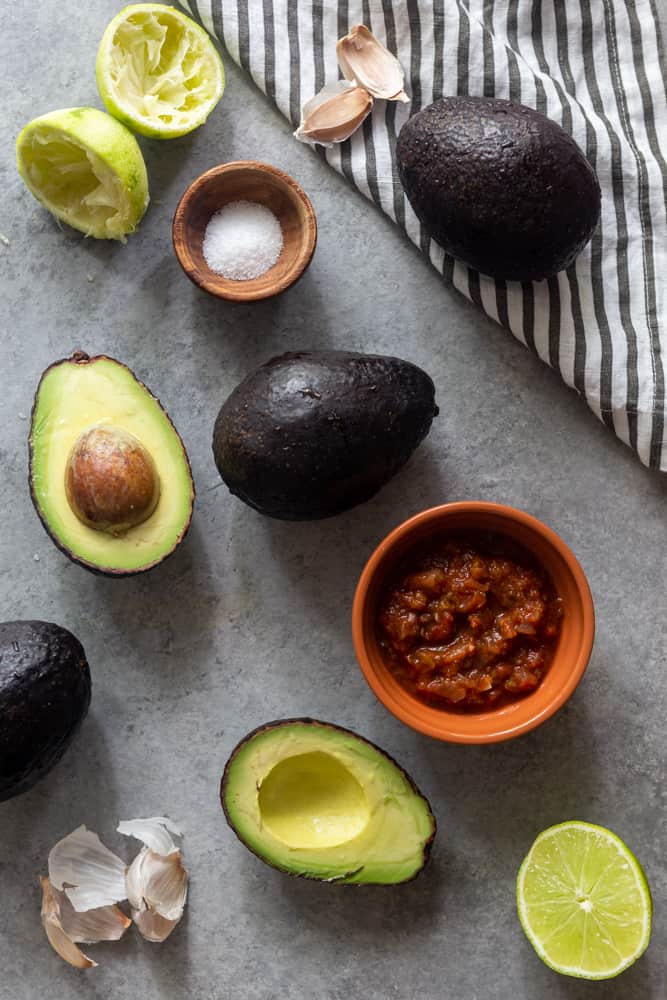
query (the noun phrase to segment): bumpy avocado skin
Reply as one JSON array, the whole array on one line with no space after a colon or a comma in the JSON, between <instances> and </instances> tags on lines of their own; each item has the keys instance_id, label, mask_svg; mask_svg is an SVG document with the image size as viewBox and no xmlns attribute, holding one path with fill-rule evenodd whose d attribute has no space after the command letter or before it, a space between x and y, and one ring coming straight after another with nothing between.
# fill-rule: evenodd
<instances>
[{"instance_id":1,"label":"bumpy avocado skin","mask_svg":"<svg viewBox=\"0 0 667 1000\"><path fill-rule=\"evenodd\" d=\"M234 390L220 410L214 427L213 450L217 468L231 492L264 515L287 520L309 520L333 516L369 499L401 468L428 432L437 410L433 382L427 374L411 363L392 357L335 351L289 353L274 358L252 373Z\"/></svg>"},{"instance_id":2,"label":"bumpy avocado skin","mask_svg":"<svg viewBox=\"0 0 667 1000\"><path fill-rule=\"evenodd\" d=\"M542 280L569 266L592 236L599 219L601 192L594 170L573 139L555 123L534 110L517 103L496 99L461 96L442 98L410 118L402 128L397 142L397 163L402 184L415 213L431 236L451 255L488 276L509 280Z\"/></svg>"},{"instance_id":3,"label":"bumpy avocado skin","mask_svg":"<svg viewBox=\"0 0 667 1000\"><path fill-rule=\"evenodd\" d=\"M84 650L79 641L68 631L55 624L39 621L11 621L0 624L0 802L25 792L49 772L64 754L87 712L91 695L91 677Z\"/></svg>"}]
</instances>

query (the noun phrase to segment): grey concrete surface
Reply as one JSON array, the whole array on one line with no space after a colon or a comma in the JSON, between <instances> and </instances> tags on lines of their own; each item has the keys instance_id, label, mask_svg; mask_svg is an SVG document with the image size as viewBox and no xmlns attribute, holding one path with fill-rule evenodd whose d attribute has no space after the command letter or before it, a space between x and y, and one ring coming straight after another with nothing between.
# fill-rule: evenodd
<instances>
[{"instance_id":1,"label":"grey concrete surface","mask_svg":"<svg viewBox=\"0 0 667 1000\"><path fill-rule=\"evenodd\" d=\"M93 674L92 709L74 746L50 777L19 799L0 805L0 998L262 1000L411 1000L593 1000L657 1000L666 996L665 741L665 574L667 570L665 479L645 471L553 373L448 288L397 231L290 135L287 126L229 63L226 97L203 130L168 144L143 142L154 201L140 230L125 246L100 244L60 230L24 189L15 171L12 142L22 123L55 107L98 102L93 75L96 44L117 4L93 0L84 5L43 0L38 14L13 1L3 5L4 92L0 230L10 241L0 247L1 300L0 489L0 589L3 618L46 618L72 629L86 646ZM461 497L507 501L545 520L570 543L586 569L596 601L598 630L591 666L572 701L540 731L490 749L449 746L418 735L390 716L368 690L357 667L350 638L350 606L355 583L366 558L387 530L420 508ZM337 347L397 353L423 366L434 378L442 414L409 466L370 503L334 520L300 525L264 520L220 488L209 445L217 408L242 375L275 353L305 347ZM28 496L26 441L32 398L41 370L78 347L119 357L159 395L185 439L199 493L191 535L172 559L149 575L122 582L94 577L72 564L49 542ZM440 825L431 866L412 884L391 889L344 889L289 879L266 867L239 844L225 825L217 797L223 762L240 737L266 720L308 714L351 727L381 745L403 763L430 798ZM535 835L549 824L575 817L610 826L631 845L645 866L655 899L654 939L645 957L615 983L591 984L560 978L540 963L521 932L514 909L515 871ZM166 813L186 825L185 853L192 877L187 916L167 944L155 947L131 933L122 943L91 948L101 967L81 974L65 966L50 949L40 928L38 881L53 842L84 822L113 848L129 851L114 830L119 818ZM276 302L235 308L206 297L185 280L171 251L170 220L179 195L196 175L219 161L254 156L284 167L306 187L318 213L321 237L313 265L300 285Z\"/></svg>"}]
</instances>

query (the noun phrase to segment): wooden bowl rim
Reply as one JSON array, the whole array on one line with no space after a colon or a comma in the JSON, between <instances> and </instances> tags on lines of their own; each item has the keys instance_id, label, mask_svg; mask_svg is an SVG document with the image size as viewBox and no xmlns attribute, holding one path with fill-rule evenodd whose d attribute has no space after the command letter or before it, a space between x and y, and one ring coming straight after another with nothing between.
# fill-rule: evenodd
<instances>
[{"instance_id":1,"label":"wooden bowl rim","mask_svg":"<svg viewBox=\"0 0 667 1000\"><path fill-rule=\"evenodd\" d=\"M308 196L296 180L284 171L270 164L254 160L236 160L216 165L198 176L190 183L179 200L172 222L172 242L177 259L187 277L199 288L216 297L235 302L248 302L264 300L280 294L295 284L301 277L311 262L317 243L317 221L314 209ZM250 171L270 174L284 186L292 197L296 197L304 207L306 220L302 227L307 237L295 258L293 264L280 279L261 292L253 291L252 286L258 279L239 281L227 279L208 268L204 273L194 267L190 254L184 255L183 250L189 246L185 235L187 218L192 202L202 189L212 181L227 173L241 173Z\"/></svg>"}]
</instances>

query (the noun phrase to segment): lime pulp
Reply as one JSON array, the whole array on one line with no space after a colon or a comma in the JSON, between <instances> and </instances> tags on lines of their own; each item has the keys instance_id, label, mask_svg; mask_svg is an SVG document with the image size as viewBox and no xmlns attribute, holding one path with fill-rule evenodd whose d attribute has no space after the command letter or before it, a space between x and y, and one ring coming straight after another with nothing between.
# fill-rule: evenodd
<instances>
[{"instance_id":1,"label":"lime pulp","mask_svg":"<svg viewBox=\"0 0 667 1000\"><path fill-rule=\"evenodd\" d=\"M94 108L82 107L56 110L33 120L19 134L16 145L17 165L22 178L33 195L55 216L88 236L122 240L135 230L149 202L147 173L143 157L135 138L119 121Z\"/></svg>"},{"instance_id":2,"label":"lime pulp","mask_svg":"<svg viewBox=\"0 0 667 1000\"><path fill-rule=\"evenodd\" d=\"M537 837L519 870L517 881L517 907L520 920L527 937L544 962L559 973L585 979L598 980L616 977L638 959L648 946L651 932L652 906L650 891L643 871L638 861L621 840L607 829L584 822L570 821L547 829Z\"/></svg>"},{"instance_id":3,"label":"lime pulp","mask_svg":"<svg viewBox=\"0 0 667 1000\"><path fill-rule=\"evenodd\" d=\"M138 3L124 8L107 26L99 46L96 67L98 89L108 111L134 131L151 138L171 138L181 136L203 124L220 99L224 89L224 72L221 59L210 38L194 21L172 7L155 3Z\"/></svg>"}]
</instances>

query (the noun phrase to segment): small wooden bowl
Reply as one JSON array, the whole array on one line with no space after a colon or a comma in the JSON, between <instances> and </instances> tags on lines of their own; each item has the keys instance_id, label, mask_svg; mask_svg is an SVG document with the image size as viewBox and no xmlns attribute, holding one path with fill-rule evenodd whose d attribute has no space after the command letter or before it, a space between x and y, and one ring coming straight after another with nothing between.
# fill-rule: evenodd
<instances>
[{"instance_id":1,"label":"small wooden bowl","mask_svg":"<svg viewBox=\"0 0 667 1000\"><path fill-rule=\"evenodd\" d=\"M235 161L214 167L200 176L187 188L178 205L173 219L172 234L174 248L180 264L188 277L199 287L213 295L230 301L243 302L262 300L282 293L299 279L310 263L317 242L317 224L312 204L302 188L289 175L270 165L253 161ZM202 248L206 228L211 216L229 203L241 200L259 203L270 209L279 220L283 235L283 248L276 264L257 278L246 280L227 279L210 269L205 260Z\"/></svg>"}]
</instances>

